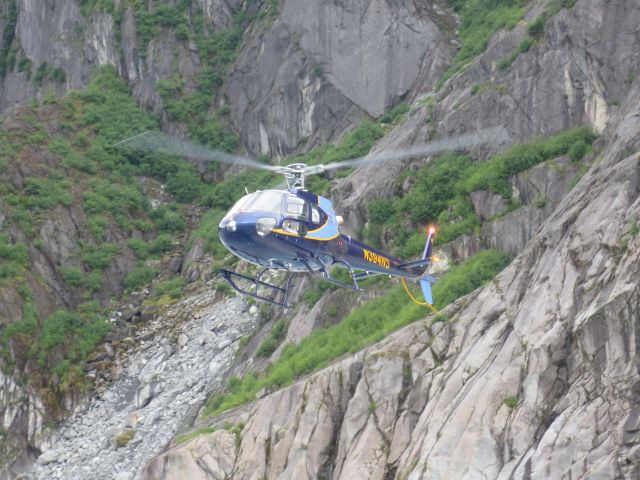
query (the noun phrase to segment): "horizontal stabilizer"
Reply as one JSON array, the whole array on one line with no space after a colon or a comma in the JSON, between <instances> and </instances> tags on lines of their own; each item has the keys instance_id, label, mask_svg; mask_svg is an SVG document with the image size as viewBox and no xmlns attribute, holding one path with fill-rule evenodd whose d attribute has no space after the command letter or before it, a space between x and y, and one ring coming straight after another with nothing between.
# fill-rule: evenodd
<instances>
[{"instance_id":1,"label":"horizontal stabilizer","mask_svg":"<svg viewBox=\"0 0 640 480\"><path fill-rule=\"evenodd\" d=\"M407 262L397 265L397 268L407 270L418 267L428 266L431 262L431 258L424 258L422 259L416 260L408 262Z\"/></svg>"}]
</instances>

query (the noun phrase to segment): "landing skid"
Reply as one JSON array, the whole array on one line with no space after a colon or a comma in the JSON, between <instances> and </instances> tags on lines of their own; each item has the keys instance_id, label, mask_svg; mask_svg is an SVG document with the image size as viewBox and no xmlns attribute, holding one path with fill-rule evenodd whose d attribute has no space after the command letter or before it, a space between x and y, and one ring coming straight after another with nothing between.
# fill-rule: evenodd
<instances>
[{"instance_id":1,"label":"landing skid","mask_svg":"<svg viewBox=\"0 0 640 480\"><path fill-rule=\"evenodd\" d=\"M294 272L290 272L284 287L279 287L261 280L262 276L270 269L265 266L255 278L224 269L219 270L222 276L234 290L240 293L270 304L286 308L293 308L288 302ZM311 275L341 287L357 291L364 291L360 287L357 282L360 277L347 262L341 261L334 262L333 265L342 266L348 270L352 281L351 284L333 278L326 266L321 260L315 257L309 258L301 256L300 261ZM276 294L282 293L284 297L281 302L267 297L263 294L258 293L260 288ZM247 282L250 284L250 288L244 288L237 283L240 281ZM311 264L312 261L321 267L318 269L314 269Z\"/></svg>"},{"instance_id":2,"label":"landing skid","mask_svg":"<svg viewBox=\"0 0 640 480\"><path fill-rule=\"evenodd\" d=\"M282 307L287 308L293 307L288 302L288 298L291 285L294 274L290 273L286 283L284 287L279 287L262 281L261 278L265 272L270 269L264 268L255 278L227 270L221 268L220 272L225 280L230 284L232 288L238 292L252 297L258 300ZM258 288L263 288L276 293L282 293L284 296L283 302L279 302L258 293ZM253 285L252 289L244 289L235 282L240 279L248 282Z\"/></svg>"}]
</instances>

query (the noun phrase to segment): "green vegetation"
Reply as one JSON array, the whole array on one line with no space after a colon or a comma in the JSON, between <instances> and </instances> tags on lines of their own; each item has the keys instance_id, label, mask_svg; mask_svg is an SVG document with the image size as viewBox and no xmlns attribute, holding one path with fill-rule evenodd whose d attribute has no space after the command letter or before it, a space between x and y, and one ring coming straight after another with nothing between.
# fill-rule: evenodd
<instances>
[{"instance_id":1,"label":"green vegetation","mask_svg":"<svg viewBox=\"0 0 640 480\"><path fill-rule=\"evenodd\" d=\"M507 58L503 59L498 62L498 66L500 70L506 70L509 68L519 55L526 52L536 43L534 39L529 37L525 37L519 45L516 51L512 52Z\"/></svg>"},{"instance_id":2,"label":"green vegetation","mask_svg":"<svg viewBox=\"0 0 640 480\"><path fill-rule=\"evenodd\" d=\"M169 295L169 297L173 299L179 299L182 293L182 289L186 284L186 280L181 276L177 276L177 277L161 282L155 285L153 293L155 297L159 297L165 295Z\"/></svg>"},{"instance_id":3,"label":"green vegetation","mask_svg":"<svg viewBox=\"0 0 640 480\"><path fill-rule=\"evenodd\" d=\"M369 206L369 221L375 228L369 229L369 237L373 231L380 235L386 231L395 232L394 248L397 255L405 259L419 254L424 245L424 235L421 226L436 223L439 227L438 242L446 243L461 235L472 232L480 226L480 220L475 214L469 194L482 189L488 189L503 196L510 204L510 208L517 208L518 204L513 201L509 178L542 162L567 154L575 163L590 151L595 135L587 126L564 132L546 139L536 139L513 147L481 164L474 163L469 157L452 153L444 155L426 165L413 175L415 179L413 187L403 198L373 200ZM407 221L416 226L414 230L406 228Z\"/></svg>"},{"instance_id":4,"label":"green vegetation","mask_svg":"<svg viewBox=\"0 0 640 480\"><path fill-rule=\"evenodd\" d=\"M13 243L10 239L7 234L0 234L0 286L2 283L2 279L14 277L20 273L23 269L27 268L30 262L30 257L28 249L26 245L19 243Z\"/></svg>"},{"instance_id":5,"label":"green vegetation","mask_svg":"<svg viewBox=\"0 0 640 480\"><path fill-rule=\"evenodd\" d=\"M108 324L102 319L101 310L97 302L90 302L80 305L77 312L72 312L64 309L58 310L43 320L42 325L39 326L37 311L28 292L22 292L24 301L22 319L7 326L2 333L1 343L3 351L7 348L9 339L13 339L23 345L28 357L36 358L42 367L46 366L47 361L52 352L52 348L63 344L67 346L64 352L63 361L66 368L58 368L60 374L66 373L71 361L75 363L86 358L109 330Z\"/></svg>"},{"instance_id":6,"label":"green vegetation","mask_svg":"<svg viewBox=\"0 0 640 480\"><path fill-rule=\"evenodd\" d=\"M442 323L446 323L447 322L447 318L444 314L440 313L438 313L433 317L432 321L432 324L442 322Z\"/></svg>"},{"instance_id":7,"label":"green vegetation","mask_svg":"<svg viewBox=\"0 0 640 480\"><path fill-rule=\"evenodd\" d=\"M534 38L539 38L544 32L545 25L547 17L546 18L546 13L543 13L534 20L528 27L527 31L530 36Z\"/></svg>"},{"instance_id":8,"label":"green vegetation","mask_svg":"<svg viewBox=\"0 0 640 480\"><path fill-rule=\"evenodd\" d=\"M176 436L175 440L175 444L182 444L187 442L195 438L213 433L217 430L213 427L204 426L199 428L194 431L187 434L183 434Z\"/></svg>"},{"instance_id":9,"label":"green vegetation","mask_svg":"<svg viewBox=\"0 0 640 480\"><path fill-rule=\"evenodd\" d=\"M135 436L135 430L131 428L127 428L116 435L115 440L115 444L116 448L121 448L127 445Z\"/></svg>"},{"instance_id":10,"label":"green vegetation","mask_svg":"<svg viewBox=\"0 0 640 480\"><path fill-rule=\"evenodd\" d=\"M94 11L97 11L109 13L114 13L115 4L113 0L80 0L80 5L82 13L85 18L89 17Z\"/></svg>"},{"instance_id":11,"label":"green vegetation","mask_svg":"<svg viewBox=\"0 0 640 480\"><path fill-rule=\"evenodd\" d=\"M366 155L371 149L377 140L384 136L385 130L380 123L369 120L365 120L355 128L344 136L342 140L339 144L329 144L320 146L315 148L303 156L292 159L298 162L313 164L322 164L360 157ZM399 104L400 110L391 115L393 111L389 112L391 122L396 121L409 110Z\"/></svg>"},{"instance_id":12,"label":"green vegetation","mask_svg":"<svg viewBox=\"0 0 640 480\"><path fill-rule=\"evenodd\" d=\"M399 328L425 316L426 312L424 307L411 303L401 287L394 287L385 296L374 299L355 309L338 324L314 331L297 345L288 345L284 348L280 359L271 365L262 376L250 372L243 379L230 379L226 393L213 396L208 402L205 408L205 415L216 415L224 411L254 399L257 391L263 388L283 387L301 376L327 366L332 361L347 353L353 353L380 340ZM453 300L453 294L448 294L444 289L450 289L458 296L468 293L493 277L508 263L506 255L493 251L481 252L481 253L445 275L434 287L434 295L436 299L442 298L437 305L441 307Z\"/></svg>"},{"instance_id":13,"label":"green vegetation","mask_svg":"<svg viewBox=\"0 0 640 480\"><path fill-rule=\"evenodd\" d=\"M410 105L404 103L400 103L384 114L380 117L378 121L382 124L389 125L394 125L399 123L406 115L410 110Z\"/></svg>"},{"instance_id":14,"label":"green vegetation","mask_svg":"<svg viewBox=\"0 0 640 480\"><path fill-rule=\"evenodd\" d=\"M504 27L513 28L522 17L525 11L524 6L527 0L470 0L466 1L460 0L447 0L460 15L459 38L462 45L455 59L455 64L463 64L486 50L489 40L497 30Z\"/></svg>"},{"instance_id":15,"label":"green vegetation","mask_svg":"<svg viewBox=\"0 0 640 480\"><path fill-rule=\"evenodd\" d=\"M66 80L66 73L62 68L58 67L48 67L47 63L43 61L38 67L33 77L34 82L39 85L45 80L50 79L58 83L64 83Z\"/></svg>"},{"instance_id":16,"label":"green vegetation","mask_svg":"<svg viewBox=\"0 0 640 480\"><path fill-rule=\"evenodd\" d=\"M575 151L572 160L577 162L588 152L596 136L589 127L581 127L566 131L544 140L535 140L512 147L502 154L496 156L477 167L468 175L463 187L466 192L470 192L485 188L501 194L508 199L512 194L506 182L509 177L526 170L544 161ZM576 150L576 145L580 145Z\"/></svg>"},{"instance_id":17,"label":"green vegetation","mask_svg":"<svg viewBox=\"0 0 640 480\"><path fill-rule=\"evenodd\" d=\"M505 405L511 409L513 409L517 407L519 401L517 396L508 396L503 399Z\"/></svg>"},{"instance_id":18,"label":"green vegetation","mask_svg":"<svg viewBox=\"0 0 640 480\"><path fill-rule=\"evenodd\" d=\"M544 12L528 25L527 32L529 36L522 40L517 49L511 53L508 57L503 59L498 62L498 66L500 70L507 70L513 63L519 55L528 51L534 45L542 40L547 19L552 17L564 8L571 8L575 4L576 0L554 0L549 2Z\"/></svg>"},{"instance_id":19,"label":"green vegetation","mask_svg":"<svg viewBox=\"0 0 640 480\"><path fill-rule=\"evenodd\" d=\"M91 353L97 344L109 330L108 324L98 316L94 310L90 310L84 315L66 310L57 310L43 322L42 333L39 342L41 364L44 363L45 356L52 347L65 343L70 346L66 356L72 360L83 359Z\"/></svg>"},{"instance_id":20,"label":"green vegetation","mask_svg":"<svg viewBox=\"0 0 640 480\"><path fill-rule=\"evenodd\" d=\"M495 250L486 250L467 260L464 264L452 267L442 279L435 283L433 287L433 292L436 308L440 309L464 295L474 290L480 285L483 285L494 277L496 273L500 271L510 263L511 259L508 254Z\"/></svg>"},{"instance_id":21,"label":"green vegetation","mask_svg":"<svg viewBox=\"0 0 640 480\"><path fill-rule=\"evenodd\" d=\"M637 236L640 231L640 227L637 218L634 217L631 222L627 231L622 236L620 241L620 245L623 251L626 251L628 247L630 241Z\"/></svg>"},{"instance_id":22,"label":"green vegetation","mask_svg":"<svg viewBox=\"0 0 640 480\"><path fill-rule=\"evenodd\" d=\"M202 64L202 69L195 79L195 90L186 92L184 80L176 73L173 78L160 80L157 85L157 89L164 103L165 110L170 119L182 122L187 126L191 138L196 141L224 151L233 151L238 145L238 140L222 119L222 115L212 113L211 109L213 101L218 89L222 84L226 70L235 58L237 49L242 38L243 27L246 22L252 20L239 13L229 30L212 31L205 21L204 13L189 1L183 1L175 7L156 3L154 11L147 11L146 2L136 5L135 10L139 36L145 49L148 41L159 33L161 27L175 27L177 38L185 40L191 38L196 43ZM193 27L190 31L188 27L187 9L191 6L194 13L192 20Z\"/></svg>"},{"instance_id":23,"label":"green vegetation","mask_svg":"<svg viewBox=\"0 0 640 480\"><path fill-rule=\"evenodd\" d=\"M284 320L280 320L276 322L268 336L261 342L256 351L256 356L261 357L268 357L275 352L275 351L286 336L287 332L287 326Z\"/></svg>"},{"instance_id":24,"label":"green vegetation","mask_svg":"<svg viewBox=\"0 0 640 480\"><path fill-rule=\"evenodd\" d=\"M435 88L439 90L444 83L457 72L462 70L478 55L485 51L490 39L496 31L502 28L513 28L522 17L525 11L526 0L447 0L460 17L460 22L458 32L458 36L461 46L454 60L454 65L444 73Z\"/></svg>"},{"instance_id":25,"label":"green vegetation","mask_svg":"<svg viewBox=\"0 0 640 480\"><path fill-rule=\"evenodd\" d=\"M151 177L168 184L167 188L183 201L185 185L166 181L170 177L193 168L186 160L134 152L124 152L110 147L115 141L157 127L157 121L138 108L124 82L111 66L96 69L86 90L52 101L56 106L47 112L47 120L41 119L42 112L36 108L24 108L19 114L26 127L18 131L0 131L0 148L4 152L0 167L0 196L7 207L6 222L22 231L27 241L23 244L6 234L0 234L0 282L18 290L24 304L21 318L3 330L1 355L10 360L7 365L37 359L40 367L30 378L36 383L56 372L61 383L45 387L51 389L53 399L62 389L84 384L81 362L90 354L109 329L99 304L89 301L104 285L104 273L113 263L115 257L131 249L139 260L161 255L175 247L174 235L185 228L184 204L176 203L152 209L141 187L140 176ZM71 260L57 268L60 276L74 292L71 307L46 316L36 311L26 279L44 282L30 267L29 247L43 249L39 228L61 208L67 211L80 208L85 216L73 214L75 221L86 220L86 224L79 223ZM156 271L141 264L125 277L125 288L139 288L155 278ZM200 178L192 177L199 201L203 202L206 185ZM180 291L180 284L174 282L160 286L172 297ZM30 176L16 175L17 165L21 165ZM19 358L11 358L9 343L17 347L10 350L18 353ZM42 66L40 73L45 79L47 68Z\"/></svg>"},{"instance_id":26,"label":"green vegetation","mask_svg":"<svg viewBox=\"0 0 640 480\"><path fill-rule=\"evenodd\" d=\"M470 94L473 95L480 94L489 89L493 83L493 82L489 81L485 81L487 82L477 83L473 85L470 91Z\"/></svg>"},{"instance_id":27,"label":"green vegetation","mask_svg":"<svg viewBox=\"0 0 640 480\"><path fill-rule=\"evenodd\" d=\"M81 257L82 261L92 269L104 269L111 265L112 259L119 251L119 247L115 244L105 243L100 245L86 244L83 249L83 252Z\"/></svg>"},{"instance_id":28,"label":"green vegetation","mask_svg":"<svg viewBox=\"0 0 640 480\"><path fill-rule=\"evenodd\" d=\"M72 287L82 287L84 278L84 273L81 269L74 267L63 267L61 270L62 277L67 284Z\"/></svg>"},{"instance_id":29,"label":"green vegetation","mask_svg":"<svg viewBox=\"0 0 640 480\"><path fill-rule=\"evenodd\" d=\"M132 270L124 279L123 283L124 287L128 290L134 290L138 289L147 284L157 276L159 272L155 269L151 267L144 265L139 265Z\"/></svg>"}]
</instances>

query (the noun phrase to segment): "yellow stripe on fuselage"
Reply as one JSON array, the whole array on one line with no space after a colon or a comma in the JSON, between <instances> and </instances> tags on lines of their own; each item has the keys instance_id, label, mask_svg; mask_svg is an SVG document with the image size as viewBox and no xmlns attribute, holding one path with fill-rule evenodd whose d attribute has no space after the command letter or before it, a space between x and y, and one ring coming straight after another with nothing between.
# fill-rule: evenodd
<instances>
[{"instance_id":1,"label":"yellow stripe on fuselage","mask_svg":"<svg viewBox=\"0 0 640 480\"><path fill-rule=\"evenodd\" d=\"M272 232L284 235L298 237L298 238L302 238L308 240L325 241L329 241L339 237L341 235L338 233L331 237L327 238L321 238L310 236L306 236L300 237L298 234L294 233L287 232L281 229L273 229ZM316 231L318 230L313 230Z\"/></svg>"}]
</instances>

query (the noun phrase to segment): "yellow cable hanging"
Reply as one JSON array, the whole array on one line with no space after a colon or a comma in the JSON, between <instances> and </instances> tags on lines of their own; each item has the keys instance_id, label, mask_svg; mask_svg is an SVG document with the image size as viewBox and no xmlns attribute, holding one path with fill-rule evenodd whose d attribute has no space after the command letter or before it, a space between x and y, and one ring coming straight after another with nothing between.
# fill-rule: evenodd
<instances>
[{"instance_id":1,"label":"yellow cable hanging","mask_svg":"<svg viewBox=\"0 0 640 480\"><path fill-rule=\"evenodd\" d=\"M437 309L432 305L427 302L421 302L416 299L409 289L407 285L404 277L401 277L401 281L406 292L411 300L416 304L422 306L426 306L431 309L435 314L439 313Z\"/></svg>"}]
</instances>

